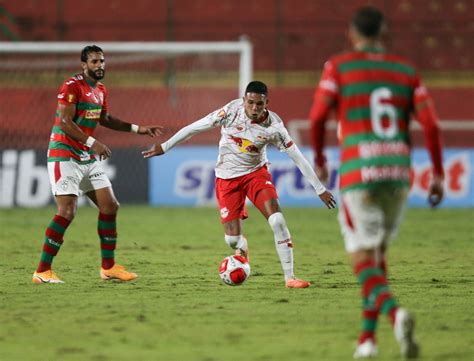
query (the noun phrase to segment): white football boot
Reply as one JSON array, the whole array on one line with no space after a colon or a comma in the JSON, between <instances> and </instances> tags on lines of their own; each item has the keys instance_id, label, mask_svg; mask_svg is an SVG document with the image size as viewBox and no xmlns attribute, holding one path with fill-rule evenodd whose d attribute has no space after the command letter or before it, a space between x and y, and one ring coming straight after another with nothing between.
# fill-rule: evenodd
<instances>
[{"instance_id":1,"label":"white football boot","mask_svg":"<svg viewBox=\"0 0 474 361\"><path fill-rule=\"evenodd\" d=\"M395 317L394 331L395 337L400 346L400 350L402 355L406 358L417 358L419 354L419 347L414 338L414 331L415 323L414 319L410 313L406 309L402 308L398 308L396 312Z\"/></svg>"},{"instance_id":2,"label":"white football boot","mask_svg":"<svg viewBox=\"0 0 474 361\"><path fill-rule=\"evenodd\" d=\"M378 350L376 345L373 340L369 339L364 342L363 343L358 345L353 355L354 359L367 358L372 358L377 356L378 354Z\"/></svg>"}]
</instances>

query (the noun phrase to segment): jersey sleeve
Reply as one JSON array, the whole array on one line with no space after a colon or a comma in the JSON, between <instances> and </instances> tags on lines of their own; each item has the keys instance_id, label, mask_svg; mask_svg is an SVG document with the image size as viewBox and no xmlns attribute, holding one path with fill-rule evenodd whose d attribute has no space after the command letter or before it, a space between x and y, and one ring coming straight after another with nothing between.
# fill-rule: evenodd
<instances>
[{"instance_id":1,"label":"jersey sleeve","mask_svg":"<svg viewBox=\"0 0 474 361\"><path fill-rule=\"evenodd\" d=\"M236 100L228 103L222 107L207 115L206 117L211 127L215 127L222 126L227 126L234 118L235 110L236 112L235 105Z\"/></svg>"},{"instance_id":2,"label":"jersey sleeve","mask_svg":"<svg viewBox=\"0 0 474 361\"><path fill-rule=\"evenodd\" d=\"M316 89L314 98L316 99L325 96L334 99L336 98L339 90L337 68L333 60L328 60L324 65L323 71L320 80Z\"/></svg>"},{"instance_id":3,"label":"jersey sleeve","mask_svg":"<svg viewBox=\"0 0 474 361\"><path fill-rule=\"evenodd\" d=\"M276 114L272 114L277 119L275 126L276 132L272 137L270 143L274 145L282 152L287 152L288 150L294 143L292 139L282 121Z\"/></svg>"},{"instance_id":4,"label":"jersey sleeve","mask_svg":"<svg viewBox=\"0 0 474 361\"><path fill-rule=\"evenodd\" d=\"M180 143L184 142L192 137L197 134L216 127L222 126L228 117L229 116L228 111L226 106L225 106L190 124L182 128L169 139L165 142L161 144L163 150L165 153Z\"/></svg>"},{"instance_id":5,"label":"jersey sleeve","mask_svg":"<svg viewBox=\"0 0 474 361\"><path fill-rule=\"evenodd\" d=\"M102 111L103 114L107 114L108 112L108 103L107 90L105 86L106 85L102 85L102 90L104 98L103 100Z\"/></svg>"},{"instance_id":6,"label":"jersey sleeve","mask_svg":"<svg viewBox=\"0 0 474 361\"><path fill-rule=\"evenodd\" d=\"M57 96L59 104L68 105L76 105L80 96L80 89L77 83L77 81L72 78L64 82L59 91Z\"/></svg>"},{"instance_id":7,"label":"jersey sleeve","mask_svg":"<svg viewBox=\"0 0 474 361\"><path fill-rule=\"evenodd\" d=\"M440 130L438 123L438 119L433 102L428 91L418 76L415 79L415 83L413 100L416 119L419 121L423 129L425 144L430 155L433 166L433 171L435 175L444 176L444 173L442 165L442 150Z\"/></svg>"},{"instance_id":8,"label":"jersey sleeve","mask_svg":"<svg viewBox=\"0 0 474 361\"><path fill-rule=\"evenodd\" d=\"M325 133L325 124L328 118L331 107L336 104L339 90L337 68L333 61L329 60L325 63L320 82L316 88L312 105L309 116L310 120L310 140L315 156L315 161L318 166L323 166L327 160L324 155Z\"/></svg>"}]
</instances>

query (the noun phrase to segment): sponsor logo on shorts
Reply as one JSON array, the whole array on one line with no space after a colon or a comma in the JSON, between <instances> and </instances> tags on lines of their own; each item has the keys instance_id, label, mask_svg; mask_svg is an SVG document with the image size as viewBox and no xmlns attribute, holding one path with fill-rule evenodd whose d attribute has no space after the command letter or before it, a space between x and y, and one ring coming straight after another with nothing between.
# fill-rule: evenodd
<instances>
[{"instance_id":1,"label":"sponsor logo on shorts","mask_svg":"<svg viewBox=\"0 0 474 361\"><path fill-rule=\"evenodd\" d=\"M64 179L60 181L59 186L62 190L67 190L69 185L69 183L68 179Z\"/></svg>"},{"instance_id":2,"label":"sponsor logo on shorts","mask_svg":"<svg viewBox=\"0 0 474 361\"><path fill-rule=\"evenodd\" d=\"M229 211L227 207L225 207L220 209L220 215L222 219L228 218L226 217L229 215Z\"/></svg>"},{"instance_id":3,"label":"sponsor logo on shorts","mask_svg":"<svg viewBox=\"0 0 474 361\"><path fill-rule=\"evenodd\" d=\"M100 171L100 172L95 173L89 176L89 179L95 178L99 178L101 176L105 174L105 172L104 171Z\"/></svg>"}]
</instances>

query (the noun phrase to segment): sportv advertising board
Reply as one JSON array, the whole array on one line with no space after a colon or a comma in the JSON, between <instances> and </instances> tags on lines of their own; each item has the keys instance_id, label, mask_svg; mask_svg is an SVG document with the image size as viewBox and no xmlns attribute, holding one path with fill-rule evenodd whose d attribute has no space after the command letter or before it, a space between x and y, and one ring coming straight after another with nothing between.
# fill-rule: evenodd
<instances>
[{"instance_id":1,"label":"sportv advertising board","mask_svg":"<svg viewBox=\"0 0 474 361\"><path fill-rule=\"evenodd\" d=\"M215 181L214 168L218 152L217 147L201 146L180 146L159 157L149 159L149 202L155 206L193 206L216 205L214 186ZM474 150L468 148L444 149L444 167L446 176L445 197L442 203L441 207L474 207ZM267 152L270 163L269 168L283 206L293 206L322 207L322 203L316 195L312 187L306 181L296 166L286 154L270 147ZM425 149L413 149L412 154L412 170L413 178L408 205L414 207L428 207L426 199L431 173L431 165L428 154ZM326 153L330 172L328 188L337 195L337 190L339 158L339 150L335 148L328 148ZM309 161L313 158L311 150L307 147L300 149Z\"/></svg>"}]
</instances>

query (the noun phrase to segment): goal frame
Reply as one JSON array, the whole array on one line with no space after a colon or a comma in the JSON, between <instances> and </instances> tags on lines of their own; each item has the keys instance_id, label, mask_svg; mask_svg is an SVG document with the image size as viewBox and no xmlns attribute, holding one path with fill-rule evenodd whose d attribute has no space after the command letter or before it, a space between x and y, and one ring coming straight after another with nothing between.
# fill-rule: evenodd
<instances>
[{"instance_id":1,"label":"goal frame","mask_svg":"<svg viewBox=\"0 0 474 361\"><path fill-rule=\"evenodd\" d=\"M95 42L100 46L108 53L158 53L166 55L199 54L214 54L225 53L223 54L235 53L239 55L239 92L238 97L243 96L247 85L252 79L253 75L253 51L252 44L246 37L242 37L239 41L222 41L210 42L206 41L190 42L185 41L181 42L172 41L168 42ZM79 52L91 42L0 42L0 53L21 53L25 54L44 53L70 53Z\"/></svg>"}]
</instances>

